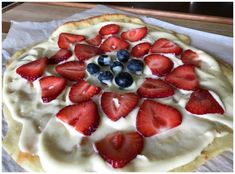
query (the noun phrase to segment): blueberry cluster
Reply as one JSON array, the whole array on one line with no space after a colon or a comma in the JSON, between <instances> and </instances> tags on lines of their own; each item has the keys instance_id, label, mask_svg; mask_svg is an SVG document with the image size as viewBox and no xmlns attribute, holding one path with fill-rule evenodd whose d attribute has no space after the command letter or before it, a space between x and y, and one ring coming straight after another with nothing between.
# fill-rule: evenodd
<instances>
[{"instance_id":1,"label":"blueberry cluster","mask_svg":"<svg viewBox=\"0 0 235 174\"><path fill-rule=\"evenodd\" d=\"M129 51L125 50L119 50L116 55L117 59L118 60L112 61L111 57L107 55L103 55L99 56L97 62L99 64L93 63L89 63L87 66L87 71L92 75L98 76L98 79L101 83L106 84L110 84L114 78L115 82L119 87L124 88L131 86L133 82L133 79L130 73L136 74L138 75L142 73L144 66L143 62L140 60L134 59L130 59ZM124 71L125 67L125 65L129 72ZM102 66L106 70L102 71L101 72L101 68ZM108 66L110 70L107 70Z\"/></svg>"}]
</instances>

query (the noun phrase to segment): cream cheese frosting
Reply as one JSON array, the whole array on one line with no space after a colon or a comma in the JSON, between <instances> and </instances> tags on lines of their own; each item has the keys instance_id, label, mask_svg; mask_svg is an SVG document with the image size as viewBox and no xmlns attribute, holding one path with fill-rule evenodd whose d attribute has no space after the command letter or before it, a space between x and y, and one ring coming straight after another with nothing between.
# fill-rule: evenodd
<instances>
[{"instance_id":1,"label":"cream cheese frosting","mask_svg":"<svg viewBox=\"0 0 235 174\"><path fill-rule=\"evenodd\" d=\"M180 111L183 117L182 124L177 127L145 139L143 152L139 155L126 166L120 169L114 169L105 162L98 154L93 146L94 142L103 138L108 134L118 130L123 131L132 130L136 131L136 116L143 99L139 101L138 107L131 111L127 117L122 118L115 122L111 120L103 113L100 102L100 97L96 96L92 98L97 104L101 120L98 128L90 137L85 137L55 117L56 113L64 107L72 104L68 96L72 83L54 100L49 103L43 103L41 99L41 90L38 79L33 82L33 86L28 83L28 81L20 77L16 72L16 68L24 64L45 56L50 57L58 51L59 49L57 44L59 33L64 32L83 35L88 38L95 37L101 27L111 23L118 24L121 28L120 33L129 29L142 27L142 25L129 23L115 22L104 22L82 29L70 30L70 28L58 29L56 33L46 41L38 44L34 46L9 65L4 74L3 98L4 102L15 120L23 124L22 131L20 136L19 147L21 151L31 153L39 156L42 165L45 171L64 171L68 172L73 171L146 171L168 171L193 161L215 138L226 135L227 131L217 131L219 127L226 127L226 129L233 129L233 90L232 86L228 80L223 74L217 61L206 53L202 51L185 44L172 34L160 31L150 29L146 37L140 41L130 43L131 48L137 44L143 42L148 42L152 43L159 38L166 38L175 42L185 50L190 49L196 52L202 62L201 68L196 68L196 73L199 79L200 86L209 90L212 95L224 109L224 114L211 114L197 115L189 113L184 109L192 91L176 90L173 96L161 99L153 99L155 100L174 107ZM117 86L114 81L107 87L99 85L96 79L87 74L86 80L101 87L103 91L136 92L138 88L143 82L146 77L159 78L151 73L151 71L146 65L142 75L134 75L134 83L128 88L122 91ZM182 65L182 61L173 54L163 54L171 59L174 63L174 68ZM56 75L53 65L52 68L47 68L45 75ZM86 65L91 62L96 62L97 56L86 61ZM68 61L77 59L74 53ZM115 52L108 53L113 59L115 56ZM74 45L71 45L71 50L74 50Z\"/></svg>"}]
</instances>

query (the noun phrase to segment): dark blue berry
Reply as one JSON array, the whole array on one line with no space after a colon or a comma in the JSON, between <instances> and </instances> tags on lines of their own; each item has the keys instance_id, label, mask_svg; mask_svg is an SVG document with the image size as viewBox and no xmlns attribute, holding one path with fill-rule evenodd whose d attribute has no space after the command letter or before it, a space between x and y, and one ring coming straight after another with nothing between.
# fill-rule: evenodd
<instances>
[{"instance_id":1,"label":"dark blue berry","mask_svg":"<svg viewBox=\"0 0 235 174\"><path fill-rule=\"evenodd\" d=\"M98 77L99 81L104 84L108 84L111 83L111 82L113 78L113 74L109 71L104 71L100 73Z\"/></svg>"},{"instance_id":2,"label":"dark blue berry","mask_svg":"<svg viewBox=\"0 0 235 174\"><path fill-rule=\"evenodd\" d=\"M89 63L87 66L87 70L91 75L96 74L98 74L100 70L100 68L97 64L93 63Z\"/></svg>"},{"instance_id":3,"label":"dark blue berry","mask_svg":"<svg viewBox=\"0 0 235 174\"><path fill-rule=\"evenodd\" d=\"M107 55L102 55L98 57L98 64L102 66L106 66L111 65L111 57Z\"/></svg>"},{"instance_id":4,"label":"dark blue berry","mask_svg":"<svg viewBox=\"0 0 235 174\"><path fill-rule=\"evenodd\" d=\"M141 60L133 59L129 61L127 67L127 68L131 73L140 74L141 74L142 70L143 72L144 65L142 61Z\"/></svg>"},{"instance_id":5,"label":"dark blue berry","mask_svg":"<svg viewBox=\"0 0 235 174\"><path fill-rule=\"evenodd\" d=\"M115 78L115 80L116 84L122 88L125 88L131 86L133 82L133 79L131 75L127 72L122 72L118 74Z\"/></svg>"},{"instance_id":6,"label":"dark blue berry","mask_svg":"<svg viewBox=\"0 0 235 174\"><path fill-rule=\"evenodd\" d=\"M122 63L118 61L115 61L110 67L113 72L117 74L118 73L122 71L124 67Z\"/></svg>"},{"instance_id":7,"label":"dark blue berry","mask_svg":"<svg viewBox=\"0 0 235 174\"><path fill-rule=\"evenodd\" d=\"M117 59L122 62L127 62L130 56L129 57L129 52L126 50L119 50L117 53Z\"/></svg>"}]
</instances>

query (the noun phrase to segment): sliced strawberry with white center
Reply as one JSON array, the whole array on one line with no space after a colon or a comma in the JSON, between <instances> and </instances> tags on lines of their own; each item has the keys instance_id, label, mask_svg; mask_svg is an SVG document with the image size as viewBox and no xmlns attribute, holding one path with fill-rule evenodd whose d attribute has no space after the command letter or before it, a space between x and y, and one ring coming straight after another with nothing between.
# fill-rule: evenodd
<instances>
[{"instance_id":1,"label":"sliced strawberry with white center","mask_svg":"<svg viewBox=\"0 0 235 174\"><path fill-rule=\"evenodd\" d=\"M153 54L146 56L144 59L145 63L150 69L152 73L153 74L159 76L163 76L169 73L172 69L174 65L173 61L167 57L159 54Z\"/></svg>"},{"instance_id":2,"label":"sliced strawberry with white center","mask_svg":"<svg viewBox=\"0 0 235 174\"><path fill-rule=\"evenodd\" d=\"M194 65L199 67L200 66L200 62L201 62L199 58L197 53L189 49L187 50L185 50L181 55L181 59L184 64L189 64Z\"/></svg>"},{"instance_id":3,"label":"sliced strawberry with white center","mask_svg":"<svg viewBox=\"0 0 235 174\"><path fill-rule=\"evenodd\" d=\"M186 110L194 114L198 114L199 115L213 113L223 114L224 112L223 108L220 105L209 92L208 90L202 89L198 89L192 93L188 102L186 105Z\"/></svg>"},{"instance_id":4,"label":"sliced strawberry with white center","mask_svg":"<svg viewBox=\"0 0 235 174\"><path fill-rule=\"evenodd\" d=\"M182 121L182 116L180 112L176 109L170 106L153 101L149 100L145 100L141 106L137 115L137 119L136 124L137 129L143 136L148 137L164 132L168 130L176 127L180 125Z\"/></svg>"},{"instance_id":5,"label":"sliced strawberry with white center","mask_svg":"<svg viewBox=\"0 0 235 174\"><path fill-rule=\"evenodd\" d=\"M125 166L139 154L142 152L144 144L144 140L142 136L139 133L135 132L117 132L109 134L104 138L95 143L95 146L98 152L103 159L107 162L112 165L113 168L121 168Z\"/></svg>"},{"instance_id":6,"label":"sliced strawberry with white center","mask_svg":"<svg viewBox=\"0 0 235 174\"><path fill-rule=\"evenodd\" d=\"M68 59L72 56L72 52L70 50L64 49L60 49L58 52L49 59L49 63L51 64L55 64Z\"/></svg>"},{"instance_id":7,"label":"sliced strawberry with white center","mask_svg":"<svg viewBox=\"0 0 235 174\"><path fill-rule=\"evenodd\" d=\"M131 51L131 55L134 57L138 58L142 58L145 54L147 54L151 46L152 45L148 42L142 42L144 43L140 43L133 47Z\"/></svg>"},{"instance_id":8,"label":"sliced strawberry with white center","mask_svg":"<svg viewBox=\"0 0 235 174\"><path fill-rule=\"evenodd\" d=\"M70 33L61 33L59 36L58 42L58 46L63 49L69 49L70 44L73 44L78 43L86 39L85 38L83 35L72 34Z\"/></svg>"},{"instance_id":9,"label":"sliced strawberry with white center","mask_svg":"<svg viewBox=\"0 0 235 174\"><path fill-rule=\"evenodd\" d=\"M98 127L100 118L96 104L92 101L91 100L89 101L84 102L74 105L70 105L65 107L59 111L56 115L57 118L73 127L79 132L86 136L88 136L92 134L97 128Z\"/></svg>"},{"instance_id":10,"label":"sliced strawberry with white center","mask_svg":"<svg viewBox=\"0 0 235 174\"><path fill-rule=\"evenodd\" d=\"M43 57L43 58L38 59L34 61L32 61L23 65L22 65L16 69L16 73L18 74L23 78L24 78L29 81L33 81L40 77L44 72L48 63L48 59L47 57Z\"/></svg>"},{"instance_id":11,"label":"sliced strawberry with white center","mask_svg":"<svg viewBox=\"0 0 235 174\"><path fill-rule=\"evenodd\" d=\"M101 90L100 88L95 86L96 85L92 85L87 82L83 80L78 81L77 83L73 84L69 93L69 97L71 101L72 102L77 103L89 100L90 99L95 95L97 95L100 91Z\"/></svg>"},{"instance_id":12,"label":"sliced strawberry with white center","mask_svg":"<svg viewBox=\"0 0 235 174\"><path fill-rule=\"evenodd\" d=\"M85 76L85 64L83 62L73 61L68 61L70 62L66 62L62 64L57 65L55 69L57 73L58 73L65 78L72 81L76 81L84 78Z\"/></svg>"},{"instance_id":13,"label":"sliced strawberry with white center","mask_svg":"<svg viewBox=\"0 0 235 174\"><path fill-rule=\"evenodd\" d=\"M123 40L116 36L112 36L108 38L101 44L100 49L101 49L105 52L117 51L123 49L128 49L129 47L129 43L124 40Z\"/></svg>"},{"instance_id":14,"label":"sliced strawberry with white center","mask_svg":"<svg viewBox=\"0 0 235 174\"><path fill-rule=\"evenodd\" d=\"M152 98L162 98L172 96L174 93L174 91L173 87L172 87L164 81L160 79L155 79L147 78L137 91L137 92L141 97Z\"/></svg>"},{"instance_id":15,"label":"sliced strawberry with white center","mask_svg":"<svg viewBox=\"0 0 235 174\"><path fill-rule=\"evenodd\" d=\"M104 26L100 29L99 33L100 35L104 35L117 34L118 33L120 29L119 25L115 24L109 24Z\"/></svg>"},{"instance_id":16,"label":"sliced strawberry with white center","mask_svg":"<svg viewBox=\"0 0 235 174\"><path fill-rule=\"evenodd\" d=\"M166 76L165 80L176 87L180 89L189 90L197 90L195 89L199 88L199 82L197 76L195 72L195 67L191 65L182 65L176 68L170 73Z\"/></svg>"},{"instance_id":17,"label":"sliced strawberry with white center","mask_svg":"<svg viewBox=\"0 0 235 174\"><path fill-rule=\"evenodd\" d=\"M105 92L102 94L101 101L101 105L104 112L111 120L116 121L122 117L126 117L136 106L138 102L139 97L136 94L132 93L117 93L109 92Z\"/></svg>"},{"instance_id":18,"label":"sliced strawberry with white center","mask_svg":"<svg viewBox=\"0 0 235 174\"><path fill-rule=\"evenodd\" d=\"M83 61L91 58L95 56L103 54L103 51L100 49L96 47L89 45L81 44L77 44L75 47L75 54L77 58L81 61Z\"/></svg>"},{"instance_id":19,"label":"sliced strawberry with white center","mask_svg":"<svg viewBox=\"0 0 235 174\"><path fill-rule=\"evenodd\" d=\"M44 103L47 103L53 100L58 96L59 96L64 89L65 89L67 82L64 78L57 77L53 76L48 76L41 78L39 81L42 93L42 99Z\"/></svg>"},{"instance_id":20,"label":"sliced strawberry with white center","mask_svg":"<svg viewBox=\"0 0 235 174\"><path fill-rule=\"evenodd\" d=\"M163 38L156 40L155 42L152 47L151 46L150 52L155 53L171 53L177 55L178 55L182 52L182 48L180 46L173 42L167 39Z\"/></svg>"},{"instance_id":21,"label":"sliced strawberry with white center","mask_svg":"<svg viewBox=\"0 0 235 174\"><path fill-rule=\"evenodd\" d=\"M140 40L144 38L147 34L148 30L147 27L140 27L142 28L137 28L129 30L130 31L122 32L121 37L123 39L127 40L131 42L135 42Z\"/></svg>"},{"instance_id":22,"label":"sliced strawberry with white center","mask_svg":"<svg viewBox=\"0 0 235 174\"><path fill-rule=\"evenodd\" d=\"M86 42L91 45L94 46L99 46L100 45L102 40L102 36L98 34L97 36L96 34L96 37L88 39Z\"/></svg>"}]
</instances>

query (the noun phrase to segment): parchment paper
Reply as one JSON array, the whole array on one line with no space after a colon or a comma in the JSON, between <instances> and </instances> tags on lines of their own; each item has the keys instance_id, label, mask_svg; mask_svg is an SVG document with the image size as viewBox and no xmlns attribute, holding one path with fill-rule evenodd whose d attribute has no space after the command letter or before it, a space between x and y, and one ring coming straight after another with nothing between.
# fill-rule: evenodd
<instances>
[{"instance_id":1,"label":"parchment paper","mask_svg":"<svg viewBox=\"0 0 235 174\"><path fill-rule=\"evenodd\" d=\"M3 53L3 63L13 55L16 51L20 49L31 45L34 43L48 39L48 37L55 28L65 22L70 21L75 21L93 16L110 13L119 13L126 14L134 16L141 18L144 22L156 25L184 34L189 35L192 41L192 45L200 49L204 50L213 55L224 60L232 65L233 63L233 38L214 34L191 29L182 27L175 25L159 20L145 16L140 16L113 9L106 6L101 5L97 5L95 8L87 10L81 13L75 14L67 18L59 20L55 20L48 22L35 22L27 21L23 22L11 21L11 27L7 36L2 45ZM227 172L233 172L233 154L230 152L226 152L221 155L208 162L204 165L200 167L197 171L201 171L205 172L209 171L220 172L220 171ZM2 170L6 172L19 172L24 170L15 163L3 149L2 166ZM3 125L2 129L3 135L4 136L8 127L3 119Z\"/></svg>"}]
</instances>

